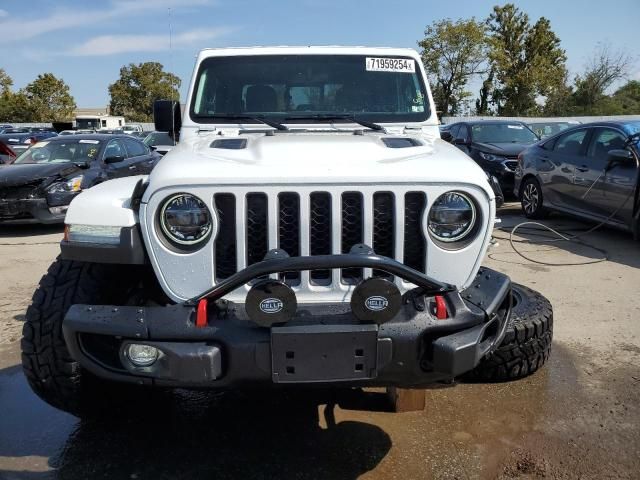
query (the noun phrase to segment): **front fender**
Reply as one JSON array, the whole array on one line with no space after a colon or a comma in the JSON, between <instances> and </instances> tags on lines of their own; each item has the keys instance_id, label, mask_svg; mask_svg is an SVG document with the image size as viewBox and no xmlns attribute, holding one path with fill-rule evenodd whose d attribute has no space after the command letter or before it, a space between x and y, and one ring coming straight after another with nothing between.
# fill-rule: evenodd
<instances>
[{"instance_id":1,"label":"front fender","mask_svg":"<svg viewBox=\"0 0 640 480\"><path fill-rule=\"evenodd\" d=\"M133 210L131 199L137 184L141 179L146 182L147 176L141 175L109 180L84 191L71 202L64 222L69 225L89 225L123 227L132 227L138 223L137 211Z\"/></svg>"}]
</instances>

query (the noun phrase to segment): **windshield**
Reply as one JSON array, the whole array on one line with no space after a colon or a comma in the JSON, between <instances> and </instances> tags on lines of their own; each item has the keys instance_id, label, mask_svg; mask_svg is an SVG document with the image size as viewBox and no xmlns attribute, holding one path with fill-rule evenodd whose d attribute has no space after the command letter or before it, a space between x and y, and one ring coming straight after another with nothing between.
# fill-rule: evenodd
<instances>
[{"instance_id":1,"label":"windshield","mask_svg":"<svg viewBox=\"0 0 640 480\"><path fill-rule=\"evenodd\" d=\"M14 163L19 164L67 163L90 162L96 158L100 148L101 141L89 139L83 139L79 140L74 140L50 142L44 141L38 142L19 156Z\"/></svg>"},{"instance_id":2,"label":"windshield","mask_svg":"<svg viewBox=\"0 0 640 480\"><path fill-rule=\"evenodd\" d=\"M23 128L10 128L12 129L8 129L4 130L4 133L8 134L27 133L31 133L29 129Z\"/></svg>"},{"instance_id":3,"label":"windshield","mask_svg":"<svg viewBox=\"0 0 640 480\"><path fill-rule=\"evenodd\" d=\"M512 124L494 124L489 123L485 124L476 124L471 126L472 134L472 141L480 143L535 143L539 138L528 128L521 124L514 123Z\"/></svg>"},{"instance_id":4,"label":"windshield","mask_svg":"<svg viewBox=\"0 0 640 480\"><path fill-rule=\"evenodd\" d=\"M550 136L560 132L573 126L575 126L575 122L574 124L567 122L549 122L547 123L535 123L529 124L529 127L537 134L542 138Z\"/></svg>"},{"instance_id":5,"label":"windshield","mask_svg":"<svg viewBox=\"0 0 640 480\"><path fill-rule=\"evenodd\" d=\"M402 57L375 58L357 55L261 55L257 56L213 57L204 60L199 69L190 111L193 120L202 123L238 123L238 119L228 117L241 115L272 118L276 121L296 122L296 117L305 117L300 122L311 123L309 117L348 114L373 122L419 122L427 120L430 113L425 87L422 81L419 68L414 59Z\"/></svg>"},{"instance_id":6,"label":"windshield","mask_svg":"<svg viewBox=\"0 0 640 480\"><path fill-rule=\"evenodd\" d=\"M143 141L147 146L164 145L174 145L174 141L171 138L168 133L162 132L154 132L146 136Z\"/></svg>"},{"instance_id":7,"label":"windshield","mask_svg":"<svg viewBox=\"0 0 640 480\"><path fill-rule=\"evenodd\" d=\"M76 128L79 129L85 129L100 128L100 120L97 118L86 118L82 119L80 118L76 118Z\"/></svg>"}]
</instances>

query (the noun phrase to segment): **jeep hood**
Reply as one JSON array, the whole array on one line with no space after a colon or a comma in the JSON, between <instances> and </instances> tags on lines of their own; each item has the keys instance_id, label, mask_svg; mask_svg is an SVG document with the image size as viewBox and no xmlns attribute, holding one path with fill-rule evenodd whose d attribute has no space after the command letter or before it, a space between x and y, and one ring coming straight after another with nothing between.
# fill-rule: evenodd
<instances>
[{"instance_id":1,"label":"jeep hood","mask_svg":"<svg viewBox=\"0 0 640 480\"><path fill-rule=\"evenodd\" d=\"M486 175L476 163L458 149L442 140L423 136L399 135L368 133L356 135L351 132L295 133L262 134L234 136L208 135L183 140L160 161L151 174L148 195L160 189L182 185L267 184L329 184L450 183L480 185L493 198ZM212 148L213 141L220 139L246 139L246 147L239 149ZM403 148L390 148L382 140L386 138L411 138L417 140L420 145Z\"/></svg>"}]
</instances>

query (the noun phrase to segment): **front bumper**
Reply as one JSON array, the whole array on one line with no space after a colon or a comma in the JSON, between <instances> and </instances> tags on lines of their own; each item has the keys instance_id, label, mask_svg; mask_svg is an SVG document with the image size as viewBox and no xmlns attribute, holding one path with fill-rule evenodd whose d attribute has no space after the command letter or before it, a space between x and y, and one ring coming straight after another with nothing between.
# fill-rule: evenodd
<instances>
[{"instance_id":1,"label":"front bumper","mask_svg":"<svg viewBox=\"0 0 640 480\"><path fill-rule=\"evenodd\" d=\"M50 206L45 198L34 198L32 199L0 199L0 223L22 224L23 223L34 223L51 224L64 222L66 212L62 213L51 213Z\"/></svg>"},{"instance_id":2,"label":"front bumper","mask_svg":"<svg viewBox=\"0 0 640 480\"><path fill-rule=\"evenodd\" d=\"M393 271L395 275L414 274L421 285L403 295L400 310L390 321L380 324L358 320L347 303L333 304L299 304L292 319L285 324L269 327L258 326L249 319L244 305L218 300L238 282L244 282L247 277L257 278L278 265L305 270L315 257L298 257L260 262L237 274L233 281L204 293L197 300L208 297L211 301L205 326L196 326L197 304L192 302L161 307L73 305L63 321L64 337L71 355L85 368L100 377L117 381L163 386L223 389L239 386L309 383L330 385L367 386L417 386L454 378L474 368L484 356L499 345L504 335L511 308L511 284L507 276L483 267L471 287L461 291L441 284L388 258L363 255L362 262ZM147 367L135 367L126 355L127 346L132 343L152 345L161 351L158 361ZM449 315L444 319L438 319L431 308L435 295L444 297ZM352 266L354 255L335 255L330 258L337 266Z\"/></svg>"},{"instance_id":3,"label":"front bumper","mask_svg":"<svg viewBox=\"0 0 640 480\"><path fill-rule=\"evenodd\" d=\"M514 189L514 180L515 168L509 165L514 162L513 160L493 161L478 160L478 162L485 171L491 175L496 177L499 182L500 186L504 193L509 194L513 193Z\"/></svg>"}]
</instances>

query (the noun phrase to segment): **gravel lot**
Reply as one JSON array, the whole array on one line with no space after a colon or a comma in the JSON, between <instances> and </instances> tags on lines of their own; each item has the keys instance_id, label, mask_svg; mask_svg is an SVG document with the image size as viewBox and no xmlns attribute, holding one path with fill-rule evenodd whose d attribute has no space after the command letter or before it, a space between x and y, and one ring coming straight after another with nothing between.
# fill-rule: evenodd
<instances>
[{"instance_id":1,"label":"gravel lot","mask_svg":"<svg viewBox=\"0 0 640 480\"><path fill-rule=\"evenodd\" d=\"M539 290L551 300L555 311L554 345L550 362L536 374L521 381L499 384L463 384L428 390L425 411L399 414L387 413L379 392L258 392L218 396L201 393L179 392L157 398L154 405L133 405L131 416L86 423L48 407L31 393L19 368L19 338L23 316L37 282L57 253L62 231L57 227L1 227L0 232L0 479L84 478L244 478L415 479L524 478L637 478L640 470L640 248L627 234L607 229L589 235L588 241L610 253L610 261L584 266L551 267L529 262L513 253L503 231L496 231L499 244L491 248L485 264L509 274L513 280ZM531 257L555 263L578 261L601 255L580 245L562 243L554 246L520 245ZM513 203L500 212L504 227L523 221ZM563 228L584 229L586 225L555 215L548 223Z\"/></svg>"}]
</instances>

